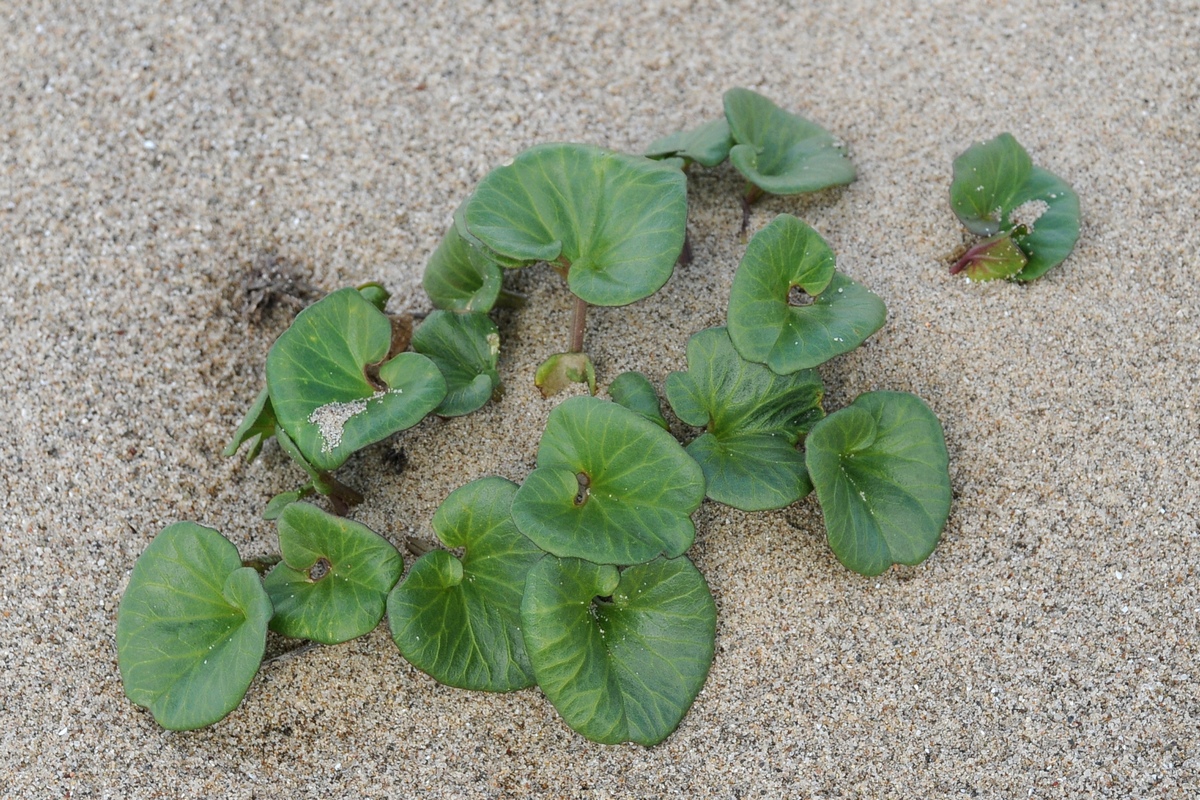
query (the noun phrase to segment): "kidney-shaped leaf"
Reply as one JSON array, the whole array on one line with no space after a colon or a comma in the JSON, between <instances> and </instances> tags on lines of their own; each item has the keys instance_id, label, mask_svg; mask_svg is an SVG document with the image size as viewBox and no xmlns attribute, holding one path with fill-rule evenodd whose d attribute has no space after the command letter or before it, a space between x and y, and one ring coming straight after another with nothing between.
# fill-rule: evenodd
<instances>
[{"instance_id":1,"label":"kidney-shaped leaf","mask_svg":"<svg viewBox=\"0 0 1200 800\"><path fill-rule=\"evenodd\" d=\"M652 385L642 373L632 371L623 373L613 380L608 389L609 394L614 402L639 414L662 428L667 429L668 425L662 414L659 399Z\"/></svg>"},{"instance_id":2,"label":"kidney-shaped leaf","mask_svg":"<svg viewBox=\"0 0 1200 800\"><path fill-rule=\"evenodd\" d=\"M430 358L441 372L447 384L446 396L435 411L442 416L460 416L474 411L483 406L493 395L500 385L497 364L500 346L499 332L495 324L483 313L456 313L445 311L433 311L413 334L412 346L415 351Z\"/></svg>"},{"instance_id":3,"label":"kidney-shaped leaf","mask_svg":"<svg viewBox=\"0 0 1200 800\"><path fill-rule=\"evenodd\" d=\"M427 263L423 279L423 287L436 308L454 311L474 311L487 313L495 303L501 291L502 279L501 267L460 235L457 225L450 228Z\"/></svg>"},{"instance_id":4,"label":"kidney-shaped leaf","mask_svg":"<svg viewBox=\"0 0 1200 800\"><path fill-rule=\"evenodd\" d=\"M527 574L544 553L518 530L511 517L511 504L517 485L495 476L472 482L450 494L434 515L433 527L444 545L466 548L462 560L447 551L435 550L422 556L388 598L388 616L393 638L404 657L443 684L464 688L489 691L509 691L532 685L533 675L523 643L519 611Z\"/></svg>"},{"instance_id":5,"label":"kidney-shaped leaf","mask_svg":"<svg viewBox=\"0 0 1200 800\"><path fill-rule=\"evenodd\" d=\"M847 156L843 145L822 127L800 116L784 111L762 95L744 88L733 88L724 95L725 112L735 143L729 154L731 163L751 183L768 193L782 195L810 192L852 182L856 174L854 166Z\"/></svg>"},{"instance_id":6,"label":"kidney-shaped leaf","mask_svg":"<svg viewBox=\"0 0 1200 800\"><path fill-rule=\"evenodd\" d=\"M336 291L301 312L271 348L266 363L268 391L278 421L310 464L324 472L340 466L353 452L416 424L442 402L447 390L444 378L430 359L415 353L402 353L385 362L391 346L392 327L387 317L352 287Z\"/></svg>"},{"instance_id":7,"label":"kidney-shaped leaf","mask_svg":"<svg viewBox=\"0 0 1200 800\"><path fill-rule=\"evenodd\" d=\"M849 406L830 415L815 425L806 440L806 459L825 521L829 544L839 560L848 568L863 575L877 575L895 563L911 565L922 562L935 548L949 514L951 495L947 453L942 427L930 408L917 396L900 392L874 392L861 395Z\"/></svg>"},{"instance_id":8,"label":"kidney-shaped leaf","mask_svg":"<svg viewBox=\"0 0 1200 800\"><path fill-rule=\"evenodd\" d=\"M387 594L399 579L403 569L403 561L394 546L362 524L331 515L310 504L295 502L284 507L277 522L282 560L267 576L264 583L276 611L270 628L288 637L307 639L325 644L344 642L370 632L382 618Z\"/></svg>"},{"instance_id":9,"label":"kidney-shaped leaf","mask_svg":"<svg viewBox=\"0 0 1200 800\"><path fill-rule=\"evenodd\" d=\"M824 413L821 404L824 392L822 382L813 370L803 370L783 377L763 365L746 361L735 351L724 328L712 328L699 332L688 341L687 352L688 371L669 374L666 384L667 398L679 418L688 424L707 430L686 448L704 470L709 498L749 512L784 507L812 491L803 457L796 447L799 440Z\"/></svg>"},{"instance_id":10,"label":"kidney-shaped leaf","mask_svg":"<svg viewBox=\"0 0 1200 800\"><path fill-rule=\"evenodd\" d=\"M670 434L637 414L614 403L590 397L574 397L552 411L539 445L537 466L518 491L511 510L520 530L542 549L562 557L572 556L608 564L630 564L648 561L662 554L673 557L684 553L694 541L695 529L690 516L703 501L705 490L703 472Z\"/></svg>"},{"instance_id":11,"label":"kidney-shaped leaf","mask_svg":"<svg viewBox=\"0 0 1200 800\"><path fill-rule=\"evenodd\" d=\"M137 560L118 611L116 634L119 666L126 694L133 703L148 708L162 727L175 730L191 730L218 722L239 704L258 669L264 651L268 624L273 608L255 569L243 567L235 546L215 530L189 522L179 522L161 531Z\"/></svg>"},{"instance_id":12,"label":"kidney-shaped leaf","mask_svg":"<svg viewBox=\"0 0 1200 800\"><path fill-rule=\"evenodd\" d=\"M467 203L460 219L470 237L477 239L503 264L517 266L543 261L569 264L568 282L572 293L588 303L605 306L626 305L654 293L668 280L683 247L687 218L686 179L679 169L652 160L577 144L546 144L533 147L485 177Z\"/></svg>"},{"instance_id":13,"label":"kidney-shaped leaf","mask_svg":"<svg viewBox=\"0 0 1200 800\"><path fill-rule=\"evenodd\" d=\"M887 309L877 296L834 269L834 253L815 230L791 215L781 214L753 237L733 279L727 317L728 333L737 351L747 360L768 365L775 373L786 374L816 366L855 348L884 324ZM792 305L792 289L799 289L811 297L812 303Z\"/></svg>"},{"instance_id":14,"label":"kidney-shaped leaf","mask_svg":"<svg viewBox=\"0 0 1200 800\"><path fill-rule=\"evenodd\" d=\"M728 156L733 143L728 121L723 118L705 123L691 130L678 132L662 138L652 143L645 153L646 157L658 160L672 158L684 159L683 163L696 162L705 167L714 167L723 162Z\"/></svg>"},{"instance_id":15,"label":"kidney-shaped leaf","mask_svg":"<svg viewBox=\"0 0 1200 800\"><path fill-rule=\"evenodd\" d=\"M593 741L604 743L635 742L649 747L665 739L678 725L703 686L714 655L716 607L704 579L687 558L659 559L618 572L615 567L574 559L546 558L533 568L527 580L521 611L525 641L539 686L570 727Z\"/></svg>"}]
</instances>

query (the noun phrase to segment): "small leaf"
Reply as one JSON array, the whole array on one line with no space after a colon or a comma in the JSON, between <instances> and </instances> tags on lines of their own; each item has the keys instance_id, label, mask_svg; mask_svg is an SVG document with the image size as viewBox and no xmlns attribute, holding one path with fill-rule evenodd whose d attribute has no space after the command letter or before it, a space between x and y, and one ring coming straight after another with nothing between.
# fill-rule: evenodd
<instances>
[{"instance_id":1,"label":"small leaf","mask_svg":"<svg viewBox=\"0 0 1200 800\"><path fill-rule=\"evenodd\" d=\"M879 574L895 563L914 565L924 560L934 550L949 514L951 495L947 453L942 428L935 415L919 397L902 392L874 392L861 395L850 405L815 424L806 441L806 460L825 519L829 544L840 561L851 570L867 576Z\"/></svg>"},{"instance_id":2,"label":"small leaf","mask_svg":"<svg viewBox=\"0 0 1200 800\"><path fill-rule=\"evenodd\" d=\"M386 307L391 295L384 286L377 282L368 282L358 286L357 290L381 312L386 313Z\"/></svg>"},{"instance_id":3,"label":"small leaf","mask_svg":"<svg viewBox=\"0 0 1200 800\"><path fill-rule=\"evenodd\" d=\"M285 508L289 505L305 498L317 491L314 484L310 482L296 490L279 493L270 499L263 513L263 520L273 521L279 518Z\"/></svg>"},{"instance_id":4,"label":"small leaf","mask_svg":"<svg viewBox=\"0 0 1200 800\"><path fill-rule=\"evenodd\" d=\"M1012 229L1014 240L1029 260L1023 270L1016 275L1016 280L1029 281L1039 277L1065 260L1074 248L1080 234L1080 211L1078 196L1062 179L1038 167L1034 167L1030 176L1012 199L1013 207L1006 214L1006 225Z\"/></svg>"},{"instance_id":5,"label":"small leaf","mask_svg":"<svg viewBox=\"0 0 1200 800\"><path fill-rule=\"evenodd\" d=\"M485 314L475 312L459 313L433 311L413 334L412 346L415 351L430 358L445 378L447 389L445 398L435 411L442 416L460 416L474 411L483 406L494 394L500 385L497 364L500 346L498 327Z\"/></svg>"},{"instance_id":6,"label":"small leaf","mask_svg":"<svg viewBox=\"0 0 1200 800\"><path fill-rule=\"evenodd\" d=\"M231 442L221 454L225 457L232 457L244 442L250 442L250 447L246 454L246 461L253 461L260 452L262 444L275 433L276 419L270 402L268 390L264 388L259 394L237 429Z\"/></svg>"},{"instance_id":7,"label":"small leaf","mask_svg":"<svg viewBox=\"0 0 1200 800\"><path fill-rule=\"evenodd\" d=\"M803 457L796 447L802 436L824 415L821 403L825 389L813 370L804 370L782 377L765 366L743 360L733 347L724 328L710 328L693 336L687 346L688 371L669 374L666 384L667 397L680 420L707 430L686 449L704 470L708 497L748 512L785 507L812 491Z\"/></svg>"},{"instance_id":8,"label":"small leaf","mask_svg":"<svg viewBox=\"0 0 1200 800\"><path fill-rule=\"evenodd\" d=\"M727 120L722 118L705 123L694 129L675 133L660 139L651 144L644 154L648 158L654 159L681 158L684 164L695 162L705 167L714 167L725 161L733 144L732 136Z\"/></svg>"},{"instance_id":9,"label":"small leaf","mask_svg":"<svg viewBox=\"0 0 1200 800\"><path fill-rule=\"evenodd\" d=\"M563 353L550 356L537 369L535 375L535 383L544 397L554 396L574 383L586 384L593 396L596 392L596 379L594 367L589 357L584 353Z\"/></svg>"},{"instance_id":10,"label":"small leaf","mask_svg":"<svg viewBox=\"0 0 1200 800\"><path fill-rule=\"evenodd\" d=\"M662 554L672 558L685 552L691 545L696 531L690 517L704 499L704 478L700 467L667 432L637 414L613 403L590 397L574 397L552 410L539 446L537 466L518 491L511 511L520 530L542 549L561 557L574 556L599 563L630 564L648 561Z\"/></svg>"},{"instance_id":11,"label":"small leaf","mask_svg":"<svg viewBox=\"0 0 1200 800\"><path fill-rule=\"evenodd\" d=\"M1024 252L1019 248L1007 232L986 239L968 249L951 269L951 275L965 270L969 278L975 281L985 281L1012 277L1022 270L1027 262Z\"/></svg>"},{"instance_id":12,"label":"small leaf","mask_svg":"<svg viewBox=\"0 0 1200 800\"><path fill-rule=\"evenodd\" d=\"M659 399L652 385L645 376L637 372L626 372L614 379L607 390L613 401L626 408L637 413L665 430L669 427L662 414Z\"/></svg>"},{"instance_id":13,"label":"small leaf","mask_svg":"<svg viewBox=\"0 0 1200 800\"><path fill-rule=\"evenodd\" d=\"M417 353L403 353L383 363L391 345L392 327L389 319L352 287L335 292L301 312L269 351L266 366L268 388L277 419L307 461L320 471L330 471L343 463L353 452L416 424L441 403L446 393L445 382L434 363Z\"/></svg>"},{"instance_id":14,"label":"small leaf","mask_svg":"<svg viewBox=\"0 0 1200 800\"><path fill-rule=\"evenodd\" d=\"M704 685L714 655L716 608L704 578L686 558L660 559L623 570L578 559L546 558L530 570L521 609L524 639L539 686L570 727L593 741L611 744L630 741L649 747L662 741L675 730Z\"/></svg>"},{"instance_id":15,"label":"small leaf","mask_svg":"<svg viewBox=\"0 0 1200 800\"><path fill-rule=\"evenodd\" d=\"M519 531L511 517L511 505L517 486L504 479L494 477L477 480L451 493L432 518L434 530L445 546L466 548L462 560L443 550L433 550L416 561L405 580L394 588L388 599L388 616L394 642L407 660L445 685L488 691L510 691L531 685L534 677L524 647L519 612L527 574L544 554Z\"/></svg>"},{"instance_id":16,"label":"small leaf","mask_svg":"<svg viewBox=\"0 0 1200 800\"><path fill-rule=\"evenodd\" d=\"M735 347L744 359L769 366L775 373L786 374L818 366L836 356L853 350L884 324L887 309L878 297L834 269L834 254L816 231L791 215L781 214L753 237L733 279L728 311L728 333ZM809 305L791 305L792 289L801 289L813 298Z\"/></svg>"},{"instance_id":17,"label":"small leaf","mask_svg":"<svg viewBox=\"0 0 1200 800\"><path fill-rule=\"evenodd\" d=\"M571 291L587 303L604 306L626 305L654 293L669 279L684 242L687 215L686 178L679 170L642 157L616 153L587 145L547 144L533 147L485 177L466 204L460 219L460 230L482 242L490 256L506 265L521 266L543 261L569 264L568 281Z\"/></svg>"},{"instance_id":18,"label":"small leaf","mask_svg":"<svg viewBox=\"0 0 1200 800\"><path fill-rule=\"evenodd\" d=\"M786 195L809 192L853 182L856 172L843 147L828 131L803 117L784 111L762 95L747 89L737 88L727 91L724 97L725 113L736 145L729 152L730 162L750 183L771 194Z\"/></svg>"},{"instance_id":19,"label":"small leaf","mask_svg":"<svg viewBox=\"0 0 1200 800\"><path fill-rule=\"evenodd\" d=\"M127 697L136 704L148 708L162 727L174 730L191 730L218 722L240 703L261 663L272 606L255 569L243 567L235 546L213 529L183 521L163 529L138 559L119 607L116 632L119 666Z\"/></svg>"},{"instance_id":20,"label":"small leaf","mask_svg":"<svg viewBox=\"0 0 1200 800\"><path fill-rule=\"evenodd\" d=\"M403 569L403 561L394 546L362 524L331 515L308 503L293 503L284 508L277 522L282 560L263 581L276 611L270 628L286 636L330 644L344 642L370 632L382 618L387 594L399 579Z\"/></svg>"},{"instance_id":21,"label":"small leaf","mask_svg":"<svg viewBox=\"0 0 1200 800\"><path fill-rule=\"evenodd\" d=\"M502 281L501 267L493 261L481 250L462 237L456 224L450 228L427 263L423 279L423 287L436 308L452 311L472 311L485 313L493 307L501 291Z\"/></svg>"},{"instance_id":22,"label":"small leaf","mask_svg":"<svg viewBox=\"0 0 1200 800\"><path fill-rule=\"evenodd\" d=\"M952 207L956 215L969 230L978 235L990 236L1000 232L1003 219L1013 206L1013 200L1031 174L1032 164L1029 155L1011 134L1003 133L991 140L973 145L953 161L953 180L950 193Z\"/></svg>"}]
</instances>

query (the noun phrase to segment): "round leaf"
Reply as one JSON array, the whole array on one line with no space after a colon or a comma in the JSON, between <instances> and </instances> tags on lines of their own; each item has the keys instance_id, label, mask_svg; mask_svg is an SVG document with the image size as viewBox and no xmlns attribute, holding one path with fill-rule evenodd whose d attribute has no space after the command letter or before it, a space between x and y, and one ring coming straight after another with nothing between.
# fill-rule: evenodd
<instances>
[{"instance_id":1,"label":"round leaf","mask_svg":"<svg viewBox=\"0 0 1200 800\"><path fill-rule=\"evenodd\" d=\"M885 323L886 309L880 298L845 276L834 271L834 253L815 230L791 215L781 214L752 238L732 282L728 313L728 333L739 354L747 360L768 365L775 373L786 374L817 366L858 346ZM814 297L809 305L793 305L788 301L795 287Z\"/></svg>"},{"instance_id":2,"label":"round leaf","mask_svg":"<svg viewBox=\"0 0 1200 800\"><path fill-rule=\"evenodd\" d=\"M1013 238L1028 259L1027 265L1015 276L1017 280L1026 281L1035 279L1063 261L1073 250L1080 234L1080 211L1078 196L1062 179L1038 167L1034 167L1029 177L1012 199L1012 207L1005 215L1006 225L1013 229Z\"/></svg>"},{"instance_id":3,"label":"round leaf","mask_svg":"<svg viewBox=\"0 0 1200 800\"><path fill-rule=\"evenodd\" d=\"M1029 177L1032 169L1032 163L1028 154L1011 134L1003 133L993 139L973 145L953 161L953 179L950 193L951 205L955 213L967 228L977 235L990 236L999 232L1004 218L1013 205L1013 199Z\"/></svg>"},{"instance_id":4,"label":"round leaf","mask_svg":"<svg viewBox=\"0 0 1200 800\"><path fill-rule=\"evenodd\" d=\"M784 111L762 95L744 88L733 88L724 95L725 113L736 145L730 150L729 157L732 164L751 183L770 194L785 195L809 192L853 182L856 172L843 147L828 131L803 117Z\"/></svg>"},{"instance_id":5,"label":"round leaf","mask_svg":"<svg viewBox=\"0 0 1200 800\"><path fill-rule=\"evenodd\" d=\"M817 423L806 439L806 460L824 516L829 544L840 561L848 568L863 575L877 575L895 563L914 565L924 560L935 548L948 516L951 500L948 457L941 425L926 403L912 394L894 392L876 392L860 395L852 404Z\"/></svg>"},{"instance_id":6,"label":"round leaf","mask_svg":"<svg viewBox=\"0 0 1200 800\"><path fill-rule=\"evenodd\" d=\"M662 414L659 399L652 385L645 376L637 372L626 372L614 379L610 385L608 392L613 401L644 417L665 430L668 425Z\"/></svg>"},{"instance_id":7,"label":"round leaf","mask_svg":"<svg viewBox=\"0 0 1200 800\"><path fill-rule=\"evenodd\" d=\"M546 557L529 574L521 609L525 642L539 686L570 727L593 741L604 743L635 742L649 747L665 739L678 725L703 686L714 655L716 607L704 579L687 558L661 559L628 568L618 575L617 568L576 559Z\"/></svg>"},{"instance_id":8,"label":"round leaf","mask_svg":"<svg viewBox=\"0 0 1200 800\"><path fill-rule=\"evenodd\" d=\"M665 385L668 399L679 418L690 425L706 428L706 432L686 448L703 468L709 498L749 512L784 507L812 491L802 455L795 449L799 440L824 413L821 404L824 392L820 379L813 370L804 370L782 377L761 364L744 361L734 348L724 328L710 328L691 337L687 347L688 371L669 374Z\"/></svg>"},{"instance_id":9,"label":"round leaf","mask_svg":"<svg viewBox=\"0 0 1200 800\"><path fill-rule=\"evenodd\" d=\"M689 549L696 533L690 517L703 500L705 490L702 470L670 434L637 414L611 402L579 396L564 402L551 413L538 449L538 465L518 491L512 506L513 517L521 531L542 549L559 556L572 556L609 564L632 564L651 560L661 554L674 558Z\"/></svg>"},{"instance_id":10,"label":"round leaf","mask_svg":"<svg viewBox=\"0 0 1200 800\"><path fill-rule=\"evenodd\" d=\"M705 123L694 129L673 134L655 141L645 152L646 157L654 159L679 158L684 159L684 163L695 162L705 167L715 167L726 159L733 144L732 136L727 119L722 118Z\"/></svg>"},{"instance_id":11,"label":"round leaf","mask_svg":"<svg viewBox=\"0 0 1200 800\"><path fill-rule=\"evenodd\" d=\"M451 226L426 265L423 281L424 288L436 308L454 311L467 311L488 312L495 303L501 291L502 275L500 266L462 237L456 226Z\"/></svg>"},{"instance_id":12,"label":"round leaf","mask_svg":"<svg viewBox=\"0 0 1200 800\"><path fill-rule=\"evenodd\" d=\"M604 306L624 305L646 297L666 283L683 248L686 225L686 178L678 169L648 159L577 144L545 144L526 150L508 165L492 171L480 184L462 212L462 221L470 236L477 238L502 263L517 265L560 260L570 265L568 280L571 291L587 303Z\"/></svg>"},{"instance_id":13,"label":"round leaf","mask_svg":"<svg viewBox=\"0 0 1200 800\"><path fill-rule=\"evenodd\" d=\"M497 326L483 313L456 313L444 311L433 311L413 334L412 346L415 351L430 358L445 378L447 389L445 397L435 412L444 416L458 416L472 412L483 406L493 395L501 384L497 368L500 340Z\"/></svg>"},{"instance_id":14,"label":"round leaf","mask_svg":"<svg viewBox=\"0 0 1200 800\"><path fill-rule=\"evenodd\" d=\"M235 546L215 530L189 522L180 522L163 529L137 560L117 614L118 662L126 694L133 703L148 708L162 727L174 730L191 730L218 722L240 703L261 663L272 606L255 570L243 567Z\"/></svg>"},{"instance_id":15,"label":"round leaf","mask_svg":"<svg viewBox=\"0 0 1200 800\"><path fill-rule=\"evenodd\" d=\"M382 364L391 346L392 327L387 317L352 287L333 293L301 312L271 348L266 362L267 383L276 417L307 461L319 470L328 471L340 466L354 451L416 424L442 401L446 392L445 380L430 359L415 353L403 353ZM368 379L368 368L377 369L375 383Z\"/></svg>"},{"instance_id":16,"label":"round leaf","mask_svg":"<svg viewBox=\"0 0 1200 800\"><path fill-rule=\"evenodd\" d=\"M331 515L310 504L295 502L284 507L277 522L282 560L267 576L264 583L276 610L270 628L288 637L308 639L324 644L336 644L369 633L382 618L387 594L399 579L403 569L403 561L394 546L362 524Z\"/></svg>"},{"instance_id":17,"label":"round leaf","mask_svg":"<svg viewBox=\"0 0 1200 800\"><path fill-rule=\"evenodd\" d=\"M433 526L444 545L466 548L462 560L441 549L427 553L414 564L405 580L394 589L388 599L388 615L393 639L405 658L443 684L464 688L489 691L509 691L532 685L533 675L523 643L519 611L527 574L544 553L519 532L510 515L516 484L494 477L477 480L451 493L434 515Z\"/></svg>"}]
</instances>

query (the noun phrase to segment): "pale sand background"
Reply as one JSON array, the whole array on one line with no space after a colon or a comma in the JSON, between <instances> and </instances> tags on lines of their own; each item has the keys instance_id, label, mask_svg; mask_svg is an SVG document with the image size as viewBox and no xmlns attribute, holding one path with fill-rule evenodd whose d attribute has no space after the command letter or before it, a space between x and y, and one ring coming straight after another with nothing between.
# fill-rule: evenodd
<instances>
[{"instance_id":1,"label":"pale sand background","mask_svg":"<svg viewBox=\"0 0 1200 800\"><path fill-rule=\"evenodd\" d=\"M416 3L399 9L301 2L68 9L8 0L0 11L0 238L2 546L0 550L0 797L32 797L523 797L1195 797L1200 788L1200 409L1200 265L1200 9L1195 2L794 4L574 4L565 8ZM827 552L814 502L758 516L705 505L693 554L719 602L718 653L708 683L678 732L657 749L595 746L569 731L536 689L498 697L441 688L403 662L383 628L361 640L271 664L254 682L242 707L209 731L167 734L122 697L112 639L116 608L135 558L164 524L189 518L224 530L247 556L275 547L274 527L257 518L266 498L300 480L274 444L252 465L218 455L259 386L265 352L289 319L285 309L249 323L240 286L252 265L274 258L325 291L376 277L398 292L392 307L427 308L418 277L454 207L488 169L538 141L577 140L628 150L720 114L723 90L749 85L845 137L861 175L852 186L801 199L767 199L755 208L754 230L785 210L812 222L838 251L840 267L887 300L890 322L866 347L823 368L832 410L866 389L914 390L930 403L946 426L956 501L942 545L926 564L867 580L846 572ZM339 474L370 495L356 517L394 539L423 528L448 491L483 474L525 477L550 407L531 388L533 366L566 342L567 295L553 274L532 269L515 281L535 302L521 314L503 313L505 400L467 419L428 423L356 458ZM947 259L966 239L946 200L952 158L973 141L1008 130L1081 195L1083 237L1068 263L1034 285L971 285L946 273ZM661 386L694 331L721 322L740 243L737 176L726 166L690 179L694 259L652 300L593 314L588 337L603 383L635 366ZM401 475L385 456L399 446L409 458Z\"/></svg>"}]
</instances>

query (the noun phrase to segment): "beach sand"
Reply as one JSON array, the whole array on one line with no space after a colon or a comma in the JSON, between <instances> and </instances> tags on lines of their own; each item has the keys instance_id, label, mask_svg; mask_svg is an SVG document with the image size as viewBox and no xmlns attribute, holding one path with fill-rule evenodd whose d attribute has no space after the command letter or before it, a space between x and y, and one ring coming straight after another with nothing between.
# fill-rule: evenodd
<instances>
[{"instance_id":1,"label":"beach sand","mask_svg":"<svg viewBox=\"0 0 1200 800\"><path fill-rule=\"evenodd\" d=\"M1193 798L1200 794L1200 112L1200 5L1196 3L837 3L425 4L48 4L37 0L0 9L0 369L4 388L0 412L0 798L167 797ZM945 426L955 502L940 546L926 563L867 579L846 571L829 552L813 497L780 512L749 514L705 503L692 556L709 581L719 609L716 658L705 688L677 731L659 747L594 745L569 730L537 689L496 696L441 687L401 659L384 626L362 639L268 663L234 713L205 731L168 733L122 695L114 641L115 613L136 558L164 525L187 518L222 530L246 557L276 549L275 527L260 517L265 500L303 480L274 443L253 463L219 454L261 385L266 351L296 310L286 303L249 315L247 289L261 273L290 275L300 301L374 278L394 291L391 309L429 310L419 278L455 207L490 169L540 141L580 141L636 153L657 137L719 116L724 89L747 85L845 140L860 176L850 187L757 203L751 231L786 211L811 223L836 250L839 268L886 300L888 324L863 347L822 367L832 411L866 390L910 390L928 401ZM484 474L523 480L550 409L531 383L537 363L567 345L570 299L559 277L541 266L508 276L530 306L494 314L503 334L503 399L466 418L428 421L356 456L337 474L369 498L353 515L396 543L427 531L432 513L451 490ZM1068 180L1082 199L1082 238L1067 262L1033 284L972 284L946 269L969 237L948 206L951 160L969 144L1010 130L1039 164ZM587 339L603 387L623 370L641 369L660 390L696 330L723 323L731 279L742 252L738 174L727 164L689 177L691 262L646 301L591 313ZM271 635L270 655L297 645Z\"/></svg>"}]
</instances>

